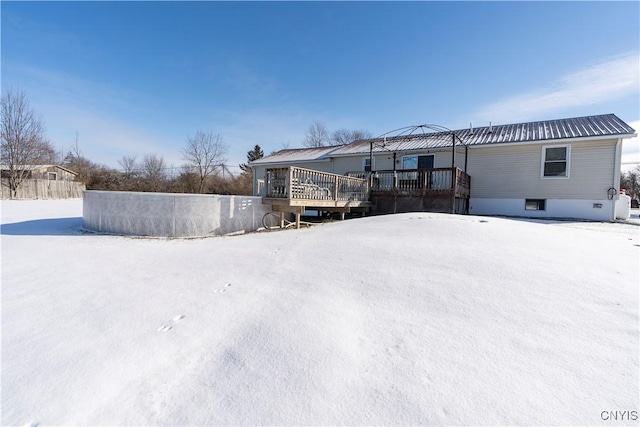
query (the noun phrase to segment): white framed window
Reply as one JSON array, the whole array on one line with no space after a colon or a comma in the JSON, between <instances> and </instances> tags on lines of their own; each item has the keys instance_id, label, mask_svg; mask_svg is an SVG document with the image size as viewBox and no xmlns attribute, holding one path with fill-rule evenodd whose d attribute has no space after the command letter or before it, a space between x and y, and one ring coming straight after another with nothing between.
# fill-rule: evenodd
<instances>
[{"instance_id":1,"label":"white framed window","mask_svg":"<svg viewBox=\"0 0 640 427\"><path fill-rule=\"evenodd\" d=\"M48 172L47 175L47 179L49 180L53 180L53 181L57 180L57 173L55 172Z\"/></svg>"},{"instance_id":2,"label":"white framed window","mask_svg":"<svg viewBox=\"0 0 640 427\"><path fill-rule=\"evenodd\" d=\"M363 159L363 171L368 172L373 170L371 169L375 170L375 157L373 157L373 169L371 166L371 159L370 157L366 157L364 158Z\"/></svg>"},{"instance_id":3,"label":"white framed window","mask_svg":"<svg viewBox=\"0 0 640 427\"><path fill-rule=\"evenodd\" d=\"M541 170L541 178L569 178L570 166L570 145L566 144L567 145L556 145L544 146L542 147Z\"/></svg>"}]
</instances>

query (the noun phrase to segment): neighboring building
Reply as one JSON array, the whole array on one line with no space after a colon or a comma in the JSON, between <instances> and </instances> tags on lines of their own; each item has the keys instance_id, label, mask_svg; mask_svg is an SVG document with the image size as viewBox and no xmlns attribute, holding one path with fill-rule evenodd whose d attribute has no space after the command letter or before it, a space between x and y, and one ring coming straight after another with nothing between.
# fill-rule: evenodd
<instances>
[{"instance_id":1,"label":"neighboring building","mask_svg":"<svg viewBox=\"0 0 640 427\"><path fill-rule=\"evenodd\" d=\"M295 166L340 174L385 171L419 170L439 168L460 168L470 176L470 194L467 211L472 214L610 220L615 220L615 202L618 198L622 140L636 136L634 129L613 114L493 126L442 132L426 133L356 141L346 146L284 150L250 163L254 171L254 194L258 195L265 176L265 170L270 167Z\"/></svg>"},{"instance_id":2,"label":"neighboring building","mask_svg":"<svg viewBox=\"0 0 640 427\"><path fill-rule=\"evenodd\" d=\"M20 166L19 169L28 170L24 178L25 179L40 179L56 181L75 181L78 175L78 173L58 165L30 165L26 166ZM10 174L9 167L8 165L1 165L1 178L9 178Z\"/></svg>"},{"instance_id":3,"label":"neighboring building","mask_svg":"<svg viewBox=\"0 0 640 427\"><path fill-rule=\"evenodd\" d=\"M18 186L15 198L20 199L55 199L78 198L82 198L82 193L86 188L84 183L77 181L78 173L58 165L29 165L19 167L27 173ZM0 165L0 172L1 176L0 197L4 200L12 197L9 180L10 174L10 169L8 165Z\"/></svg>"}]
</instances>

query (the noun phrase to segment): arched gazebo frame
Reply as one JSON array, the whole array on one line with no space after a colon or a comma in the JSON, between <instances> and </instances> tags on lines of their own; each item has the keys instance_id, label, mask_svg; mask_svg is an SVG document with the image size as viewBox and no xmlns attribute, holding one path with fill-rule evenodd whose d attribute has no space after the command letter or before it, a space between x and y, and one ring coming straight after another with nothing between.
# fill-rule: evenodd
<instances>
[{"instance_id":1,"label":"arched gazebo frame","mask_svg":"<svg viewBox=\"0 0 640 427\"><path fill-rule=\"evenodd\" d=\"M459 137L455 131L441 125L431 124L422 124L420 125L413 125L400 128L389 131L370 141L370 151L369 162L372 173L373 171L373 151L374 147L382 148L392 153L393 157L393 169L396 170L396 152L388 149L386 146L387 142L387 137L392 138L394 142L401 141L403 137L408 138L421 132L424 135L431 133L442 133L451 135L452 145L452 168L455 167L455 157L457 142L465 148L465 158L463 170L466 174L467 169L468 153L468 144ZM383 141L379 141L381 138Z\"/></svg>"}]
</instances>

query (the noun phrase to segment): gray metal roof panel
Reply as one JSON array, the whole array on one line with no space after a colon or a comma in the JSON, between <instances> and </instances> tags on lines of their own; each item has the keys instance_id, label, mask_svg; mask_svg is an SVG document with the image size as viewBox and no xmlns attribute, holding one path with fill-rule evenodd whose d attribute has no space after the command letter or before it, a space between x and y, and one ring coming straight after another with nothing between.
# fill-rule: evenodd
<instances>
[{"instance_id":1,"label":"gray metal roof panel","mask_svg":"<svg viewBox=\"0 0 640 427\"><path fill-rule=\"evenodd\" d=\"M255 165L275 163L297 162L304 161L318 161L328 159L328 154L340 147L332 146L329 147L308 148L290 149L284 149L275 153L249 163L251 165Z\"/></svg>"},{"instance_id":2,"label":"gray metal roof panel","mask_svg":"<svg viewBox=\"0 0 640 427\"><path fill-rule=\"evenodd\" d=\"M513 124L487 126L470 129L454 130L455 134L466 144L470 146L494 144L542 141L574 138L599 137L614 136L633 135L636 131L623 121L613 114L601 115ZM450 132L434 132L430 133L406 135L357 141L337 149L331 153L331 157L355 154L368 153L372 140L374 144L373 151L376 152L447 148L453 146Z\"/></svg>"}]
</instances>

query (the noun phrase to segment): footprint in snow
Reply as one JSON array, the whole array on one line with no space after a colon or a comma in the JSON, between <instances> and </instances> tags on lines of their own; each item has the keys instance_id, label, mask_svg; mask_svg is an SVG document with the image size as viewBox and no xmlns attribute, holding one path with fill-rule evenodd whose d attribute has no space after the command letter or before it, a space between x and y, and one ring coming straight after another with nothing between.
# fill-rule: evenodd
<instances>
[{"instance_id":1,"label":"footprint in snow","mask_svg":"<svg viewBox=\"0 0 640 427\"><path fill-rule=\"evenodd\" d=\"M164 325L159 328L158 329L159 332L166 332L172 329L175 324L179 322L186 317L184 316L186 315L181 314L172 318L171 322L168 324Z\"/></svg>"},{"instance_id":2,"label":"footprint in snow","mask_svg":"<svg viewBox=\"0 0 640 427\"><path fill-rule=\"evenodd\" d=\"M215 293L222 292L226 292L227 288L231 286L231 285L232 284L228 283L222 288L214 291Z\"/></svg>"}]
</instances>

